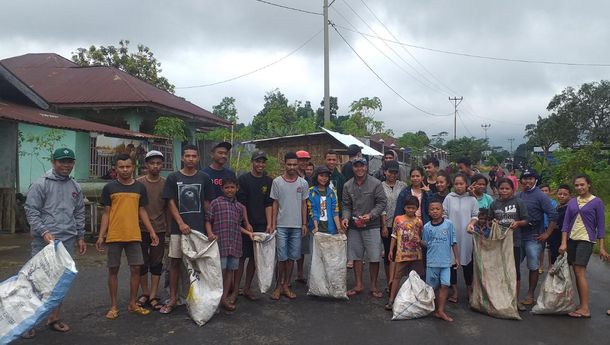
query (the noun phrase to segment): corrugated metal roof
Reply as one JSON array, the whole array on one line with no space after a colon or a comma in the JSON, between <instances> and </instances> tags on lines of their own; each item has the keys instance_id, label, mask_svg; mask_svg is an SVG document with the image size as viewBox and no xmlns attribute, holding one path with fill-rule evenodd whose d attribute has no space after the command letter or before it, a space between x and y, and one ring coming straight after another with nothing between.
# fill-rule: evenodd
<instances>
[{"instance_id":1,"label":"corrugated metal roof","mask_svg":"<svg viewBox=\"0 0 610 345\"><path fill-rule=\"evenodd\" d=\"M0 118L49 127L89 132L96 132L113 136L122 137L146 139L159 139L160 137L148 134L130 131L126 129L111 126L66 116L58 114L32 107L18 104L2 100L0 100Z\"/></svg>"},{"instance_id":2,"label":"corrugated metal roof","mask_svg":"<svg viewBox=\"0 0 610 345\"><path fill-rule=\"evenodd\" d=\"M199 107L186 100L156 87L116 68L102 66L82 67L56 54L28 54L6 59L0 61L2 65L49 103L58 107L69 107L84 106L88 107L121 106L147 106L172 111L176 114L193 118L206 122L224 126L230 125L230 123Z\"/></svg>"}]
</instances>

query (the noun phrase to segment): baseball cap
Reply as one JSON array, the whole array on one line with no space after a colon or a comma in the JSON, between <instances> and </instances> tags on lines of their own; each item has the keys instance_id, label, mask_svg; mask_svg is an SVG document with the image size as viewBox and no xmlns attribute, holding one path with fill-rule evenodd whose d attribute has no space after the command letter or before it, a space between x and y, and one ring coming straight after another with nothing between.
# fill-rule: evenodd
<instances>
[{"instance_id":1,"label":"baseball cap","mask_svg":"<svg viewBox=\"0 0 610 345\"><path fill-rule=\"evenodd\" d=\"M164 156L160 151L154 150L150 150L145 156L145 162L146 162L150 159L156 157L158 157L164 160Z\"/></svg>"},{"instance_id":2,"label":"baseball cap","mask_svg":"<svg viewBox=\"0 0 610 345\"><path fill-rule=\"evenodd\" d=\"M391 160L384 163L385 165L385 170L390 171L398 172L400 170L398 161L393 160Z\"/></svg>"},{"instance_id":3,"label":"baseball cap","mask_svg":"<svg viewBox=\"0 0 610 345\"><path fill-rule=\"evenodd\" d=\"M75 155L73 150L63 147L65 148L59 148L55 150L52 156L52 159L55 160L68 159L75 160Z\"/></svg>"},{"instance_id":4,"label":"baseball cap","mask_svg":"<svg viewBox=\"0 0 610 345\"><path fill-rule=\"evenodd\" d=\"M226 150L231 150L232 146L232 144L228 142L224 141L222 142L220 142L213 147L212 150L213 151L217 148L222 147L228 149Z\"/></svg>"},{"instance_id":5,"label":"baseball cap","mask_svg":"<svg viewBox=\"0 0 610 345\"><path fill-rule=\"evenodd\" d=\"M348 146L347 152L348 156L355 156L359 153L361 152L361 147L355 144L352 144Z\"/></svg>"},{"instance_id":6,"label":"baseball cap","mask_svg":"<svg viewBox=\"0 0 610 345\"><path fill-rule=\"evenodd\" d=\"M311 159L309 152L302 150L298 150L300 151L296 151L297 159Z\"/></svg>"},{"instance_id":7,"label":"baseball cap","mask_svg":"<svg viewBox=\"0 0 610 345\"><path fill-rule=\"evenodd\" d=\"M367 160L363 157L357 157L353 159L352 162L353 165L359 164L368 165L368 164Z\"/></svg>"},{"instance_id":8,"label":"baseball cap","mask_svg":"<svg viewBox=\"0 0 610 345\"><path fill-rule=\"evenodd\" d=\"M254 161L259 159L263 159L267 160L268 159L266 153L262 151L256 151L252 154L251 159L251 161Z\"/></svg>"},{"instance_id":9,"label":"baseball cap","mask_svg":"<svg viewBox=\"0 0 610 345\"><path fill-rule=\"evenodd\" d=\"M538 178L538 175L536 171L532 169L525 169L522 173L520 177L520 179L531 177Z\"/></svg>"},{"instance_id":10,"label":"baseball cap","mask_svg":"<svg viewBox=\"0 0 610 345\"><path fill-rule=\"evenodd\" d=\"M314 175L327 174L331 175L331 171L329 170L327 166L323 165L318 167L317 167L314 172Z\"/></svg>"}]
</instances>

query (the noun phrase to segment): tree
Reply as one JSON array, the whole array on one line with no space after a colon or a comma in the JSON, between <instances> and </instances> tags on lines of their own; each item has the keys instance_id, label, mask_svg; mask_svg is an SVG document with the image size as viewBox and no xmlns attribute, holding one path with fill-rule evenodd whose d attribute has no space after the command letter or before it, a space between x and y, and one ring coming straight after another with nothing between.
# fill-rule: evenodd
<instances>
[{"instance_id":1,"label":"tree","mask_svg":"<svg viewBox=\"0 0 610 345\"><path fill-rule=\"evenodd\" d=\"M543 151L543 157L548 157L551 147L559 142L560 138L560 131L557 129L560 125L556 116L552 115L544 119L538 115L538 120L536 124L530 124L526 125L524 138L527 139L530 146L539 146Z\"/></svg>"},{"instance_id":2,"label":"tree","mask_svg":"<svg viewBox=\"0 0 610 345\"><path fill-rule=\"evenodd\" d=\"M390 129L385 129L384 121L376 120L374 118L375 111L382 111L382 101L377 97L370 98L368 97L363 97L357 101L353 101L350 106L350 117L342 123L342 128L343 132L358 137L362 137L380 133L391 135L393 135L393 131Z\"/></svg>"},{"instance_id":3,"label":"tree","mask_svg":"<svg viewBox=\"0 0 610 345\"><path fill-rule=\"evenodd\" d=\"M445 148L449 153L453 161L454 161L462 157L466 157L470 158L474 163L481 160L483 151L489 150L489 146L486 139L476 139L473 137L462 137L454 140L450 140L446 143Z\"/></svg>"},{"instance_id":4,"label":"tree","mask_svg":"<svg viewBox=\"0 0 610 345\"><path fill-rule=\"evenodd\" d=\"M181 141L185 141L187 138L185 130L185 123L182 119L173 117L167 117L161 116L156 119L155 124L153 131L153 134L167 138L173 139Z\"/></svg>"},{"instance_id":5,"label":"tree","mask_svg":"<svg viewBox=\"0 0 610 345\"><path fill-rule=\"evenodd\" d=\"M448 136L448 132L444 131L442 131L440 132L432 135L432 139L431 144L434 146L439 147L443 147L445 143L446 139L444 138Z\"/></svg>"},{"instance_id":6,"label":"tree","mask_svg":"<svg viewBox=\"0 0 610 345\"><path fill-rule=\"evenodd\" d=\"M415 132L417 133L409 132L403 133L401 137L398 138L398 142L400 145L402 147L411 149L411 154L416 156L422 154L425 146L429 144L430 141L425 132L421 131Z\"/></svg>"},{"instance_id":7,"label":"tree","mask_svg":"<svg viewBox=\"0 0 610 345\"><path fill-rule=\"evenodd\" d=\"M308 133L316 131L317 128L315 114L309 101L304 104L300 101L296 101L291 104L284 94L277 89L267 92L264 98L265 102L263 109L258 114L254 116L252 123L252 135L256 138L260 138L281 136Z\"/></svg>"},{"instance_id":8,"label":"tree","mask_svg":"<svg viewBox=\"0 0 610 345\"><path fill-rule=\"evenodd\" d=\"M237 113L237 109L235 104L236 100L232 97L224 97L219 104L212 107L213 110L212 113L222 119L226 120L232 123L236 123L238 118Z\"/></svg>"},{"instance_id":9,"label":"tree","mask_svg":"<svg viewBox=\"0 0 610 345\"><path fill-rule=\"evenodd\" d=\"M339 108L338 105L338 101L337 97L330 96L329 100L330 106L330 111L331 127L336 128L338 124L337 113ZM318 126L324 126L324 98L320 103L320 107L316 111L316 122Z\"/></svg>"},{"instance_id":10,"label":"tree","mask_svg":"<svg viewBox=\"0 0 610 345\"><path fill-rule=\"evenodd\" d=\"M131 75L141 79L163 90L173 93L175 88L165 77L160 76L161 70L161 63L157 61L152 51L147 47L141 44L137 46L137 53L129 52L129 40L121 40L118 47L112 46L100 46L99 48L93 45L88 48L78 48L76 52L72 52L72 61L81 66L109 66L117 68Z\"/></svg>"}]
</instances>

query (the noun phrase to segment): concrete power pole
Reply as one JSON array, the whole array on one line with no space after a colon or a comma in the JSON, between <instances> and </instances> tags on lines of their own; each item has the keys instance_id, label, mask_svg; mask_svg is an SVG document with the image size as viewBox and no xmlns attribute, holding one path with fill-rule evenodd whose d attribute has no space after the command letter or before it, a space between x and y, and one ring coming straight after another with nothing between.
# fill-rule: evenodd
<instances>
[{"instance_id":1,"label":"concrete power pole","mask_svg":"<svg viewBox=\"0 0 610 345\"><path fill-rule=\"evenodd\" d=\"M506 139L510 142L510 147L511 161L511 165L513 169L514 167L514 156L513 147L513 143L515 139L516 138L508 138L510 139Z\"/></svg>"},{"instance_id":2,"label":"concrete power pole","mask_svg":"<svg viewBox=\"0 0 610 345\"><path fill-rule=\"evenodd\" d=\"M324 126L327 127L330 125L330 106L329 65L329 39L328 6L328 0L324 0L323 10L324 30Z\"/></svg>"},{"instance_id":3,"label":"concrete power pole","mask_svg":"<svg viewBox=\"0 0 610 345\"><path fill-rule=\"evenodd\" d=\"M457 108L463 99L463 97L449 97L449 100L454 102L454 138L452 139L456 140L457 138Z\"/></svg>"},{"instance_id":4,"label":"concrete power pole","mask_svg":"<svg viewBox=\"0 0 610 345\"><path fill-rule=\"evenodd\" d=\"M491 124L481 124L481 126L483 129L485 133L485 139L488 140L487 130L488 132L488 130L491 126Z\"/></svg>"}]
</instances>

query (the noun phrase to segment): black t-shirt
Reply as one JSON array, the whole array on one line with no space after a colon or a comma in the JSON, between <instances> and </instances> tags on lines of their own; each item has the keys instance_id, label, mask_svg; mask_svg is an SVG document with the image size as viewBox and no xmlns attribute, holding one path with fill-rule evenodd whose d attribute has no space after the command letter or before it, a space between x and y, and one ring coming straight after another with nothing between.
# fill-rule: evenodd
<instances>
[{"instance_id":1,"label":"black t-shirt","mask_svg":"<svg viewBox=\"0 0 610 345\"><path fill-rule=\"evenodd\" d=\"M236 178L235 173L231 170L227 168L222 168L224 169L218 170L214 169L209 166L201 170L208 175L210 179L213 186L214 199L218 197L223 195L222 188L222 179L226 177L231 177Z\"/></svg>"},{"instance_id":2,"label":"black t-shirt","mask_svg":"<svg viewBox=\"0 0 610 345\"><path fill-rule=\"evenodd\" d=\"M345 181L343 182L346 182L354 176L353 171L353 166L351 161L347 161L343 166L341 172L344 177L345 177Z\"/></svg>"},{"instance_id":3,"label":"black t-shirt","mask_svg":"<svg viewBox=\"0 0 610 345\"><path fill-rule=\"evenodd\" d=\"M267 225L267 222L264 208L272 206L273 200L270 196L270 192L273 181L271 177L264 175L261 177L256 177L249 173L245 173L238 177L239 189L237 196L238 201L246 207L249 221L253 227L259 226L262 227Z\"/></svg>"},{"instance_id":4,"label":"black t-shirt","mask_svg":"<svg viewBox=\"0 0 610 345\"><path fill-rule=\"evenodd\" d=\"M183 220L192 230L204 232L205 214L204 201L210 201L214 199L213 188L210 178L207 174L198 170L194 176L187 176L178 171L172 173L167 177L162 197L167 200L170 199L174 200L179 213ZM181 234L176 221L172 218L171 227L171 234Z\"/></svg>"},{"instance_id":5,"label":"black t-shirt","mask_svg":"<svg viewBox=\"0 0 610 345\"><path fill-rule=\"evenodd\" d=\"M498 199L494 200L490 207L490 216L498 221L499 225L507 228L513 221L528 220L528 214L527 209L522 201L516 197L512 197L507 200ZM520 228L513 229L513 247L520 247L522 237Z\"/></svg>"}]
</instances>

